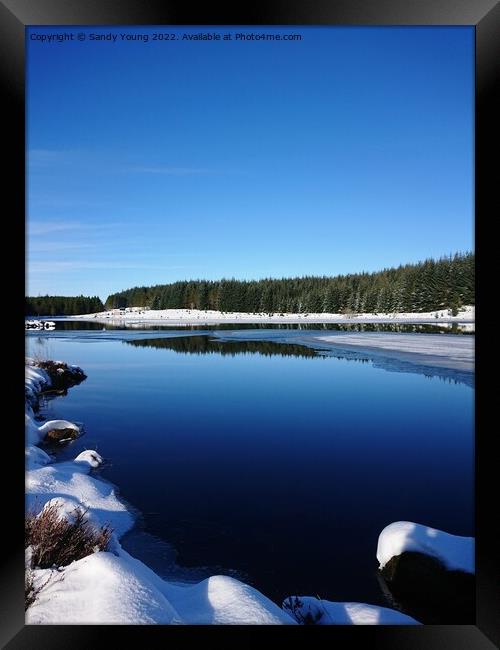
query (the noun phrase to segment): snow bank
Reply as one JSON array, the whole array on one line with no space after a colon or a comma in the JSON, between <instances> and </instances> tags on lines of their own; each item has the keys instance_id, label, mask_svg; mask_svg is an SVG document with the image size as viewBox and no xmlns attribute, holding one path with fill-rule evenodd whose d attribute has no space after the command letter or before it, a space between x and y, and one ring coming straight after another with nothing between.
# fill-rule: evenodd
<instances>
[{"instance_id":1,"label":"snow bank","mask_svg":"<svg viewBox=\"0 0 500 650\"><path fill-rule=\"evenodd\" d=\"M25 414L25 437L27 445L37 445L43 439L43 435L40 431L38 426L35 423L32 418L32 410L30 415L27 411Z\"/></svg>"},{"instance_id":2,"label":"snow bank","mask_svg":"<svg viewBox=\"0 0 500 650\"><path fill-rule=\"evenodd\" d=\"M27 403L29 406L29 410L32 414L33 407L38 403L38 397L41 391L51 385L51 381L46 371L40 368L36 368L31 365L32 361L31 359L27 359L27 364L25 368L25 396Z\"/></svg>"},{"instance_id":3,"label":"snow bank","mask_svg":"<svg viewBox=\"0 0 500 650\"><path fill-rule=\"evenodd\" d=\"M35 571L36 579L41 582L50 579L26 614L26 623L53 624L150 624L155 623L166 624L177 622L176 613L166 599L149 581L145 580L126 561L108 552L99 552L72 563L62 573L63 579L59 581L60 574L46 570Z\"/></svg>"},{"instance_id":4,"label":"snow bank","mask_svg":"<svg viewBox=\"0 0 500 650\"><path fill-rule=\"evenodd\" d=\"M416 551L438 559L450 570L459 570L474 574L475 569L474 548L474 538L457 536L432 528L411 522L399 521L391 524L382 530L378 538L377 557L381 570L392 557L400 555L406 551Z\"/></svg>"},{"instance_id":5,"label":"snow bank","mask_svg":"<svg viewBox=\"0 0 500 650\"><path fill-rule=\"evenodd\" d=\"M120 549L119 553L97 552L73 563L62 572L47 570L35 570L36 580L49 582L33 605L26 611L27 623L94 624L248 624L295 624L294 620L276 605L254 589L236 580L223 576L214 576L195 585L185 586L174 586L162 580L146 566Z\"/></svg>"},{"instance_id":6,"label":"snow bank","mask_svg":"<svg viewBox=\"0 0 500 650\"><path fill-rule=\"evenodd\" d=\"M35 446L31 445L25 448L25 454L26 464L27 468L32 468L36 466L42 466L47 464L51 462L50 456L41 449Z\"/></svg>"},{"instance_id":7,"label":"snow bank","mask_svg":"<svg viewBox=\"0 0 500 650\"><path fill-rule=\"evenodd\" d=\"M363 603L349 602L333 602L312 597L304 597L288 597L283 604L283 608L300 623L307 623L319 625L415 625L421 624L411 617L393 609Z\"/></svg>"},{"instance_id":8,"label":"snow bank","mask_svg":"<svg viewBox=\"0 0 500 650\"><path fill-rule=\"evenodd\" d=\"M454 322L463 321L474 322L475 312L475 306L463 306L456 316L452 316L451 310L447 309L428 312L402 313L369 313L351 314L313 313L270 313L223 312L212 310L167 309L163 310L128 309L124 310L117 309L105 311L93 314L86 314L65 317L69 319L80 320L95 320L112 324L120 324L138 322L144 323L162 321L169 323L202 324L213 324L227 322L257 323L266 322L298 323L303 322L330 322L334 323L365 322L390 322L437 323L441 321Z\"/></svg>"},{"instance_id":9,"label":"snow bank","mask_svg":"<svg viewBox=\"0 0 500 650\"><path fill-rule=\"evenodd\" d=\"M295 622L289 615L257 590L233 578L227 576L218 575L207 578L196 585L182 586L165 583L164 592L175 606L185 623L195 624L294 624Z\"/></svg>"},{"instance_id":10,"label":"snow bank","mask_svg":"<svg viewBox=\"0 0 500 650\"><path fill-rule=\"evenodd\" d=\"M81 459L81 455L73 461L34 466L26 473L26 495L27 507L40 509L49 501L55 497L59 497L66 501L69 509L73 510L80 505L92 512L99 513L95 520L102 525L109 523L119 538L133 526L134 520L127 508L118 498L112 485L97 478L89 475L93 465L86 459Z\"/></svg>"}]
</instances>

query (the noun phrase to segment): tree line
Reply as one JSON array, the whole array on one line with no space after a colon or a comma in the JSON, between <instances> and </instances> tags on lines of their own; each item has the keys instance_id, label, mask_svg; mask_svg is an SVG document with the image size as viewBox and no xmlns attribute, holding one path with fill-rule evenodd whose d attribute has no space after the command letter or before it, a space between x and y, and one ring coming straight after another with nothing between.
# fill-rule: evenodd
<instances>
[{"instance_id":1,"label":"tree line","mask_svg":"<svg viewBox=\"0 0 500 650\"><path fill-rule=\"evenodd\" d=\"M106 309L132 307L148 307L152 309L184 309L215 310L226 312L269 313L332 313L423 312L441 309L451 309L455 314L462 305L475 305L475 256L471 251L382 270L378 272L316 277L312 276L276 279L269 278L255 281L228 279L216 281L198 280L180 281L168 284L136 287L110 295L105 302Z\"/></svg>"},{"instance_id":2,"label":"tree line","mask_svg":"<svg viewBox=\"0 0 500 650\"><path fill-rule=\"evenodd\" d=\"M104 310L104 305L98 296L88 297L82 295L78 296L47 296L30 297L26 297L25 302L25 310L26 316L42 316L75 315L99 312Z\"/></svg>"}]
</instances>

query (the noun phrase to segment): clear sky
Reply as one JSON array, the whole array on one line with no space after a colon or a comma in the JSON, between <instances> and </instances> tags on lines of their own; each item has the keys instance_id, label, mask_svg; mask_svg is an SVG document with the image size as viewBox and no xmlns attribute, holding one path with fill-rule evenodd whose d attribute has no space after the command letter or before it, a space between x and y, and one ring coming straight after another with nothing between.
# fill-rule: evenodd
<instances>
[{"instance_id":1,"label":"clear sky","mask_svg":"<svg viewBox=\"0 0 500 650\"><path fill-rule=\"evenodd\" d=\"M134 286L165 283L181 279L255 278L324 275L373 270L473 248L474 194L473 190L474 28L230 27L136 27L30 28L27 33L27 292L31 294L98 295L104 300L109 293ZM302 34L301 41L236 41L235 33ZM182 41L182 35L201 32L231 33L232 41ZM50 42L33 39L72 33L76 39ZM122 40L120 34L148 34L149 42ZM152 41L152 33L178 34L176 41ZM90 41L90 34L117 34L116 41Z\"/></svg>"}]
</instances>

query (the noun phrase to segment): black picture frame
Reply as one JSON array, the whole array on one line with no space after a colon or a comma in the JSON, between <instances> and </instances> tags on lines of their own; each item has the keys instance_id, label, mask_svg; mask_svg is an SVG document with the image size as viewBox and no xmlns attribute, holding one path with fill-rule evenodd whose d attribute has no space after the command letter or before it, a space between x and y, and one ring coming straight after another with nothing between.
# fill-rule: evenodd
<instances>
[{"instance_id":1,"label":"black picture frame","mask_svg":"<svg viewBox=\"0 0 500 650\"><path fill-rule=\"evenodd\" d=\"M0 0L0 70L5 92L3 105L4 123L12 142L4 144L4 161L9 161L5 175L4 195L11 199L13 228L8 241L8 246L24 252L25 180L24 59L25 27L33 25L117 25L121 24L230 25L470 25L475 27L476 43L475 203L476 248L481 255L481 234L478 224L486 222L491 209L498 168L491 161L498 155L492 135L497 118L494 90L497 85L500 56L500 3L496 0L258 0L234 3L228 8L222 3L205 3L202 7L178 0ZM281 642L284 634L302 641L302 634L312 635L317 643L327 642L342 649L358 644L368 648L486 650L500 646L500 589L499 550L493 534L495 510L489 503L494 490L495 462L490 424L483 429L478 418L476 437L476 625L438 626L346 626L277 628L229 626L225 628L145 626L24 626L24 552L22 544L24 512L24 441L19 431L19 442L13 441L13 469L16 482L9 484L13 494L7 499L4 523L12 521L12 534L2 536L8 545L1 557L2 573L0 643L9 649L34 648L90 648L119 643L118 635L126 634L127 642L134 644L146 636L146 648L183 639L210 643L214 634L227 636L229 642L257 638L264 634ZM476 412L481 411L484 358L481 351L482 317L479 309L476 367L480 370L477 385ZM18 265L9 270L7 281L15 277L19 280L13 304L19 304L19 321L23 313L24 265L20 253ZM23 363L16 363L12 384L22 386ZM19 405L18 413L24 413L24 395L16 388L12 404ZM16 341L24 351L24 334L16 314ZM479 306L482 300L481 267L479 263L477 290Z\"/></svg>"}]
</instances>

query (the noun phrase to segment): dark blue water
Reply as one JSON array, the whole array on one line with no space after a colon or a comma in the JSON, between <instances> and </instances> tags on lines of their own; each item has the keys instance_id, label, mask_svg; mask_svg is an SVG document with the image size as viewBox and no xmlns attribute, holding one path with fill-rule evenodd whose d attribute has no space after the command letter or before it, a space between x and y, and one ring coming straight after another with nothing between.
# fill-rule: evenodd
<instances>
[{"instance_id":1,"label":"dark blue water","mask_svg":"<svg viewBox=\"0 0 500 650\"><path fill-rule=\"evenodd\" d=\"M395 520L410 520L460 535L473 535L474 473L473 389L468 384L410 373L390 372L373 366L369 361L321 356L304 347L254 341L250 344L211 342L209 337L189 332L161 333L171 337L163 347L154 347L155 332L68 331L28 335L29 349L45 356L82 366L89 378L66 395L47 403L43 415L84 422L86 435L58 452L59 458L73 457L85 447L96 448L110 462L100 473L119 486L121 495L143 513L141 525L149 533L175 545L180 565L216 567L217 572L235 572L280 604L288 594L317 595L325 599L386 604L376 578L376 552L378 533Z\"/></svg>"}]
</instances>

